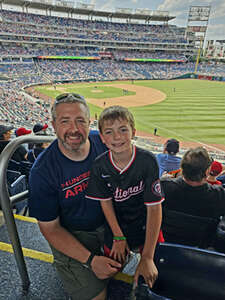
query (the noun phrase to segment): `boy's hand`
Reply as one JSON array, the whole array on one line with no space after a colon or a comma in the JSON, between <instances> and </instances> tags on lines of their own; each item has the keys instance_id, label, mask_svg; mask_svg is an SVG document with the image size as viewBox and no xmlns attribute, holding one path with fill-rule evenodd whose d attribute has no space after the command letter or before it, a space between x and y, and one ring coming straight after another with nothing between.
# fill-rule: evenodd
<instances>
[{"instance_id":1,"label":"boy's hand","mask_svg":"<svg viewBox=\"0 0 225 300\"><path fill-rule=\"evenodd\" d=\"M141 275L143 276L146 283L151 288L153 287L154 283L158 276L158 271L154 263L153 259L144 257L142 257L140 262L137 268L135 273L134 280L135 286L137 286L139 276Z\"/></svg>"},{"instance_id":2,"label":"boy's hand","mask_svg":"<svg viewBox=\"0 0 225 300\"><path fill-rule=\"evenodd\" d=\"M129 254L130 250L128 245L126 241L127 240L120 240L122 241L117 241L113 242L113 246L110 253L110 257L111 257L122 264L124 263L126 258L127 254Z\"/></svg>"}]
</instances>

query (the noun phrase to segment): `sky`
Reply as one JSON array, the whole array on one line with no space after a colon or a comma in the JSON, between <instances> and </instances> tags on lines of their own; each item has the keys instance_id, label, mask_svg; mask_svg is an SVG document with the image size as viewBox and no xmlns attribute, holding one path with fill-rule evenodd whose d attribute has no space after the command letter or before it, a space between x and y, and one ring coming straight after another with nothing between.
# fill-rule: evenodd
<instances>
[{"instance_id":1,"label":"sky","mask_svg":"<svg viewBox=\"0 0 225 300\"><path fill-rule=\"evenodd\" d=\"M81 1L74 1L75 3L80 2L86 4L90 4L94 5L94 9L96 10L115 11L116 8L129 8L134 10L138 8L144 9L167 11L169 12L169 15L176 17L174 21L170 21L169 24L186 27L187 23L188 15L190 6L211 6L211 10L206 37L206 40L217 40L215 39L225 40L225 0L185 0L83 0ZM192 25L197 25L195 24L189 24Z\"/></svg>"}]
</instances>

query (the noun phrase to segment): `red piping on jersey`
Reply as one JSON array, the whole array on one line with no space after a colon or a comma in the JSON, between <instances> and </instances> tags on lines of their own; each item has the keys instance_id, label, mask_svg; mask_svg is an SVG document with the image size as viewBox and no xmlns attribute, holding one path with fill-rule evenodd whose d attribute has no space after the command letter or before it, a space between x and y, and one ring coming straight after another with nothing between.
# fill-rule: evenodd
<instances>
[{"instance_id":1,"label":"red piping on jersey","mask_svg":"<svg viewBox=\"0 0 225 300\"><path fill-rule=\"evenodd\" d=\"M108 198L100 198L88 196L86 195L85 197L88 199L94 200L107 201L112 200L112 197Z\"/></svg>"},{"instance_id":2,"label":"red piping on jersey","mask_svg":"<svg viewBox=\"0 0 225 300\"><path fill-rule=\"evenodd\" d=\"M111 163L116 170L119 171L120 175L121 174L128 170L131 165L134 161L136 157L136 146L134 145L132 145L133 149L133 151L131 159L125 168L122 170L114 163L111 150L109 150L109 158Z\"/></svg>"},{"instance_id":3,"label":"red piping on jersey","mask_svg":"<svg viewBox=\"0 0 225 300\"><path fill-rule=\"evenodd\" d=\"M154 205L161 204L165 199L166 198L162 198L158 201L148 202L144 202L144 204L148 206L149 205Z\"/></svg>"}]
</instances>

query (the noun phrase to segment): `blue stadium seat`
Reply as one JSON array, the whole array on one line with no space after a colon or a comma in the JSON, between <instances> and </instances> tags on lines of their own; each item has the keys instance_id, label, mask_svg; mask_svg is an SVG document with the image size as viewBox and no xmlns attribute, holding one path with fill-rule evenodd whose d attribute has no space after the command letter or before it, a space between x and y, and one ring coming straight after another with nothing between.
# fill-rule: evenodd
<instances>
[{"instance_id":1,"label":"blue stadium seat","mask_svg":"<svg viewBox=\"0 0 225 300\"><path fill-rule=\"evenodd\" d=\"M11 170L7 170L7 178L8 188L10 196L12 196L20 193L27 190L28 188L27 183L26 176L21 174L20 172ZM16 213L18 214L22 212L22 210L26 211L27 204L27 200L26 199L16 203L13 207L15 210L16 208Z\"/></svg>"},{"instance_id":2,"label":"blue stadium seat","mask_svg":"<svg viewBox=\"0 0 225 300\"><path fill-rule=\"evenodd\" d=\"M164 207L163 213L163 217L162 228L165 241L171 243L175 243L202 248L207 248L213 245L216 234L216 231L219 220L211 218L202 217L190 215L182 212L166 209Z\"/></svg>"},{"instance_id":3,"label":"blue stadium seat","mask_svg":"<svg viewBox=\"0 0 225 300\"><path fill-rule=\"evenodd\" d=\"M161 295L163 295L172 299L187 300L193 299L200 300L213 300L211 299L221 300L225 300L225 287L224 283L225 273L225 255L221 253L200 249L193 247L189 247L176 244L163 243L156 249L155 258L155 263L159 272L158 278L154 286L153 291Z\"/></svg>"}]
</instances>

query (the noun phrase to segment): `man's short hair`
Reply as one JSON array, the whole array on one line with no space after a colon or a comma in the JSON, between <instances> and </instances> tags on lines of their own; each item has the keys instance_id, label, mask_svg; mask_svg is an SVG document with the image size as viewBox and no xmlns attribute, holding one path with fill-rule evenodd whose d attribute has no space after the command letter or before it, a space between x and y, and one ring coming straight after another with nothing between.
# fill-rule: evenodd
<instances>
[{"instance_id":1,"label":"man's short hair","mask_svg":"<svg viewBox=\"0 0 225 300\"><path fill-rule=\"evenodd\" d=\"M55 120L56 118L56 108L58 104L65 103L80 103L84 105L86 109L88 118L90 118L90 111L86 101L84 97L78 94L74 93L65 93L61 94L56 97L51 109L52 119Z\"/></svg>"},{"instance_id":2,"label":"man's short hair","mask_svg":"<svg viewBox=\"0 0 225 300\"><path fill-rule=\"evenodd\" d=\"M120 119L125 120L128 122L132 129L135 129L135 123L134 118L132 114L127 108L120 106L116 105L118 106L112 106L105 108L102 112L99 117L98 124L99 131L102 133L103 128L105 120L106 121L113 121L118 120Z\"/></svg>"},{"instance_id":3,"label":"man's short hair","mask_svg":"<svg viewBox=\"0 0 225 300\"><path fill-rule=\"evenodd\" d=\"M196 147L198 148L192 148L187 151L183 156L181 163L182 173L185 179L192 181L196 181L199 182L204 178L206 177L206 173L207 169L211 166L212 160L208 153L208 152L205 148L201 147Z\"/></svg>"}]
</instances>

